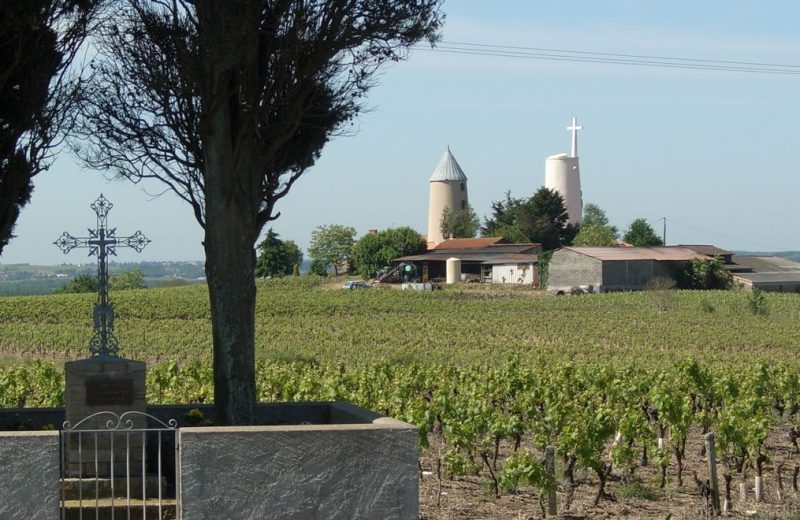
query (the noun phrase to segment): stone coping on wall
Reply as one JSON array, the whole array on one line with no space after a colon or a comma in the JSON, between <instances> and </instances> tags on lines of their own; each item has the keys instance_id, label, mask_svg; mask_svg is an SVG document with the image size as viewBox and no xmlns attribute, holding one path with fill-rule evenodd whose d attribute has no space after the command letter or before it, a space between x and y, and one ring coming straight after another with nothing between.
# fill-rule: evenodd
<instances>
[{"instance_id":1,"label":"stone coping on wall","mask_svg":"<svg viewBox=\"0 0 800 520\"><path fill-rule=\"evenodd\" d=\"M185 520L215 518L269 518L275 520L414 520L419 518L419 478L418 473L419 439L417 427L353 407L330 403L331 411L360 415L363 420L373 418L369 422L342 424L311 424L216 427L185 427L178 430L179 516Z\"/></svg>"},{"instance_id":2,"label":"stone coping on wall","mask_svg":"<svg viewBox=\"0 0 800 520\"><path fill-rule=\"evenodd\" d=\"M376 421L395 421L379 414L342 401L327 402L265 403L259 403L256 408L256 424L263 426L283 426L313 424L370 424ZM65 408L0 408L0 431L18 431L22 430L35 431L49 429L60 429L65 421ZM170 419L175 419L180 427L188 425L186 415L190 410L198 409L212 424L215 420L214 406L210 404L198 403L187 404L161 405L148 405L146 412L166 423Z\"/></svg>"}]
</instances>

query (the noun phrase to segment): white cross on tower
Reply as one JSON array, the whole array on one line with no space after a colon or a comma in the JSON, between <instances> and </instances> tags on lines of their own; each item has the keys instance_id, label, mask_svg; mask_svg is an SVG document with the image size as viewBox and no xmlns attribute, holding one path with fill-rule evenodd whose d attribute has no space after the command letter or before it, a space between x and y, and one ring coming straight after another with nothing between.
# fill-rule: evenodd
<instances>
[{"instance_id":1,"label":"white cross on tower","mask_svg":"<svg viewBox=\"0 0 800 520\"><path fill-rule=\"evenodd\" d=\"M577 125L576 117L573 117L571 126L567 127L567 131L568 130L572 132L572 138L571 157L577 157L577 131L583 129L583 127Z\"/></svg>"}]
</instances>

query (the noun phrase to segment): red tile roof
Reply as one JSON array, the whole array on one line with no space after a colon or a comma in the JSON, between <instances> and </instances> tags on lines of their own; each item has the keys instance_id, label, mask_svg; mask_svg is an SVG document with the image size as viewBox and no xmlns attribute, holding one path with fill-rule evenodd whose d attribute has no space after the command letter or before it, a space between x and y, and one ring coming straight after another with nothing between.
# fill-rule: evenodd
<instances>
[{"instance_id":1,"label":"red tile roof","mask_svg":"<svg viewBox=\"0 0 800 520\"><path fill-rule=\"evenodd\" d=\"M436 250L469 249L479 249L500 243L504 239L501 237L487 237L485 238L462 238L446 240L437 244L431 249Z\"/></svg>"}]
</instances>

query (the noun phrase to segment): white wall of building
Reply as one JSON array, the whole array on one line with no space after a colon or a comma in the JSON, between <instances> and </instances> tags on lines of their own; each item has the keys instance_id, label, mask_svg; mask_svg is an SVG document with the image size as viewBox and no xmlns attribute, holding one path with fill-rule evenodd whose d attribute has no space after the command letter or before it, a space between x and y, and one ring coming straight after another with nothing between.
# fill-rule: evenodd
<instances>
[{"instance_id":1,"label":"white wall of building","mask_svg":"<svg viewBox=\"0 0 800 520\"><path fill-rule=\"evenodd\" d=\"M501 283L518 284L533 285L535 282L536 264L531 263L525 264L514 264L496 265L492 266L492 283Z\"/></svg>"}]
</instances>

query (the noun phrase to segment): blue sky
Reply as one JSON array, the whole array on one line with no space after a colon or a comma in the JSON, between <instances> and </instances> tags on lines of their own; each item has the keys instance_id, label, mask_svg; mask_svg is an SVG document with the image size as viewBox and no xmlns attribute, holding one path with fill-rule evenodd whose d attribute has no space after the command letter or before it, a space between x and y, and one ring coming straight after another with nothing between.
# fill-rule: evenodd
<instances>
[{"instance_id":1,"label":"blue sky","mask_svg":"<svg viewBox=\"0 0 800 520\"><path fill-rule=\"evenodd\" d=\"M293 239L305 249L315 226L338 223L355 227L358 233L406 224L426 233L428 178L448 144L469 179L470 202L480 216L489 215L491 202L510 190L513 196L529 196L544 183L544 157L569 150L570 140L566 127L574 115L584 127L578 138L584 201L598 203L621 230L637 217L647 218L660 232L662 216L668 218L667 243L710 243L736 250L800 250L800 237L794 228L800 192L797 114L800 107L800 76L707 71L465 55L415 50L407 61L385 68L367 103L371 110L360 118L351 135L336 138L278 207L283 215L272 225L283 239ZM628 1L448 0L443 41L795 65L800 66L800 38L795 25L800 18L800 3L785 1ZM126 181L108 181L101 173L84 170L65 152L48 172L38 177L32 203L24 209L16 231L18 236L5 250L0 263L78 263L86 258L78 251L64 257L52 243L64 229L78 235L95 222L89 206L101 191L116 204L108 219L122 236L140 229L154 241L140 254L119 250L119 260L201 260L203 236L187 205L154 184L134 185Z\"/></svg>"}]
</instances>

